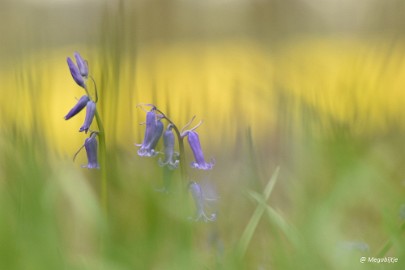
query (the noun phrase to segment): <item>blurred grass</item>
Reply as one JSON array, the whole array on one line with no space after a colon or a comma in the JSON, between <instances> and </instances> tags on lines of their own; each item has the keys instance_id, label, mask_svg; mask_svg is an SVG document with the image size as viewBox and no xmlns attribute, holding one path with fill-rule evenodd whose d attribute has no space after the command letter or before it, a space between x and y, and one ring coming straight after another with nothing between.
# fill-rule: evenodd
<instances>
[{"instance_id":1,"label":"blurred grass","mask_svg":"<svg viewBox=\"0 0 405 270\"><path fill-rule=\"evenodd\" d=\"M404 269L405 248L399 211L404 202L404 123L401 118L404 99L404 41L379 38L357 38L340 36L298 37L274 44L243 36L202 39L152 40L131 35L133 26L138 23L123 4L105 10L98 42L73 42L59 46L20 51L13 59L13 65L1 64L0 138L0 269L351 269ZM144 112L135 108L136 103L155 103L182 127L194 114L205 123L198 129L206 156L216 158L215 169L207 174L192 172L196 181L210 181L219 193L218 222L206 224L190 222L186 219L194 214L191 196L184 197L177 171L172 174L172 193L164 194L154 191L162 186L167 173L157 167L156 160L139 158L133 145L142 141ZM63 116L83 93L72 81L65 60L77 49L88 60L100 92L100 111L107 133L109 192L109 220L102 215L98 196L100 172L79 168L86 158L82 153L74 164L70 158L83 143L85 136L77 132L83 116L64 122ZM399 263L392 265L359 264L360 257L376 255L387 239L392 239L392 247L386 255L399 257ZM261 198L266 185L279 165L281 169L269 200ZM249 218L259 209L265 209L262 218ZM243 243L244 257L237 253L239 242ZM352 248L356 243L369 248ZM248 225L251 219L255 221L254 228Z\"/></svg>"}]
</instances>

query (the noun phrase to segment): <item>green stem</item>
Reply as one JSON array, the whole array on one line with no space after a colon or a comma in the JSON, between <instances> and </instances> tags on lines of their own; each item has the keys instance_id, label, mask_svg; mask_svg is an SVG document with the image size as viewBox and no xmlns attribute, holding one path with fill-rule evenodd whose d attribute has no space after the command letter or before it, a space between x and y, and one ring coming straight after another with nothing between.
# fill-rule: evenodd
<instances>
[{"instance_id":1,"label":"green stem","mask_svg":"<svg viewBox=\"0 0 405 270\"><path fill-rule=\"evenodd\" d=\"M178 129L175 125L173 125L173 129L175 130L176 135L178 139L179 146L180 160L180 167L181 177L183 181L183 183L187 183L187 174L185 162L185 154L183 138L180 133Z\"/></svg>"},{"instance_id":2,"label":"green stem","mask_svg":"<svg viewBox=\"0 0 405 270\"><path fill-rule=\"evenodd\" d=\"M101 186L100 190L101 194L101 198L102 208L105 214L107 215L108 211L108 202L107 181L106 152L105 133L103 125L97 109L96 108L95 116L99 131L98 135L99 139L100 153L99 158L101 170Z\"/></svg>"},{"instance_id":3,"label":"green stem","mask_svg":"<svg viewBox=\"0 0 405 270\"><path fill-rule=\"evenodd\" d=\"M100 194L103 212L107 215L108 211L108 194L107 181L106 158L106 152L105 133L103 123L96 108L95 116L99 132L98 131L100 153L99 157L101 172L101 183ZM97 103L98 101L98 92L96 83L93 77L89 76L92 81L94 85L95 90L95 98L94 102ZM89 91L88 91L87 87L84 87L86 94L90 97Z\"/></svg>"}]
</instances>

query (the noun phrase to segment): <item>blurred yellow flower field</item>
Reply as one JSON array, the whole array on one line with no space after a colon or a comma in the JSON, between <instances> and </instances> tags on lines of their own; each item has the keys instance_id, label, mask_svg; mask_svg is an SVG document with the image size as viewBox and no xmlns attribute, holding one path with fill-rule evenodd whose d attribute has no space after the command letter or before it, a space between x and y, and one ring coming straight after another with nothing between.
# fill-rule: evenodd
<instances>
[{"instance_id":1,"label":"blurred yellow flower field","mask_svg":"<svg viewBox=\"0 0 405 270\"><path fill-rule=\"evenodd\" d=\"M344 127L351 135L363 135L387 132L394 127L402 130L404 125L400 118L405 96L403 89L405 68L401 43L391 47L382 41L372 46L358 40L335 39L301 40L286 47L272 49L251 41L232 40L203 44L195 42L173 44L163 47L158 44L141 47L135 60L124 56L119 63L119 81L107 81L107 87L98 90L105 98L102 111L118 144L124 145L133 142L139 142L141 134L137 124L142 122L143 112L135 108L138 103L154 103L170 113L171 117L185 123L194 115L199 119L206 120L204 133L220 132L221 136L211 136L210 141L216 145L225 137L229 140L234 140L238 129L251 128L257 139L264 140L268 132L282 125L290 125L296 135L306 130L318 135L332 135L336 126ZM81 94L81 90L66 74L67 68L65 61L67 54L76 49L67 48L49 53L41 52L28 58L2 73L3 93L1 98L4 122L16 121L29 131L34 123L42 130L48 141L65 154L71 152L72 147L78 144L77 138L70 138L68 130L73 129L81 120L60 121ZM91 60L97 60L98 50L86 50ZM104 69L99 62L95 77L112 76L99 71ZM307 113L314 117L304 120L301 116ZM277 116L282 112L287 116L282 120Z\"/></svg>"}]
</instances>

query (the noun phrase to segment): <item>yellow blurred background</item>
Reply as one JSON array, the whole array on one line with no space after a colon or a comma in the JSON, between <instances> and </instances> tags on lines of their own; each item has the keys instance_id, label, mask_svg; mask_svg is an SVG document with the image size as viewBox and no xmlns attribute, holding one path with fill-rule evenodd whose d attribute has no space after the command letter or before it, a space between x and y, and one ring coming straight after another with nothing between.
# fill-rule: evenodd
<instances>
[{"instance_id":1,"label":"yellow blurred background","mask_svg":"<svg viewBox=\"0 0 405 270\"><path fill-rule=\"evenodd\" d=\"M278 128L287 125L296 136L306 130L317 136L332 135L335 127L343 127L352 135L382 134L394 128L402 132L404 127L401 117L405 96L403 88L405 73L404 55L401 42L392 47L383 40L378 40L372 46L363 40L335 38L312 38L299 41L272 52L262 44L245 39L213 41L201 44L197 41L165 44L150 44L138 47L135 59L124 54L118 64L120 77L116 78L102 70L106 67L96 56L102 54L99 48L83 48L79 45L35 52L1 72L2 92L1 104L3 125L10 122L22 127L28 132L36 125L53 149L65 154L80 146L84 138L76 133L84 120L84 112L67 122L62 118L85 92L72 79L66 63L66 56L72 57L74 51L78 51L89 60L90 70L96 81L103 82L108 75L109 82L98 85L100 98L101 114L104 119L108 137L112 136L121 147L131 147L142 140L143 130L138 124L144 121L145 113L135 106L140 103L153 103L168 114L181 127L195 114L197 121L204 120L204 125L199 130L212 145L219 145L224 139L235 142L237 132L250 127L257 141L265 141L267 136Z\"/></svg>"}]
</instances>

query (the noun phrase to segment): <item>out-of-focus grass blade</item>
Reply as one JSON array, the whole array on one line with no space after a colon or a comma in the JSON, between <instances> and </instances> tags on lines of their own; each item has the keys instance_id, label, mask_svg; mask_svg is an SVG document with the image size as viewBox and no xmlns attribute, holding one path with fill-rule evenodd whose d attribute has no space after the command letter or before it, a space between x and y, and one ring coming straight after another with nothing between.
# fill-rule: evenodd
<instances>
[{"instance_id":1,"label":"out-of-focus grass blade","mask_svg":"<svg viewBox=\"0 0 405 270\"><path fill-rule=\"evenodd\" d=\"M386 241L375 257L380 258L385 256L387 252L391 249L394 243L394 237L392 237ZM405 223L402 223L402 224L399 229L396 236L400 235L401 233L405 232Z\"/></svg>"},{"instance_id":2,"label":"out-of-focus grass blade","mask_svg":"<svg viewBox=\"0 0 405 270\"><path fill-rule=\"evenodd\" d=\"M284 219L281 215L270 206L267 204L263 197L263 196L258 193L253 191L249 191L248 193L250 197L259 203L259 206L261 206L265 209L270 222L276 226L285 234L292 244L296 247L298 246L298 239L297 234L293 227L290 226Z\"/></svg>"},{"instance_id":3,"label":"out-of-focus grass blade","mask_svg":"<svg viewBox=\"0 0 405 270\"><path fill-rule=\"evenodd\" d=\"M266 187L265 188L264 192L265 200L268 200L277 180L279 173L279 167L277 167L271 178L268 183Z\"/></svg>"},{"instance_id":4,"label":"out-of-focus grass blade","mask_svg":"<svg viewBox=\"0 0 405 270\"><path fill-rule=\"evenodd\" d=\"M239 241L238 246L238 256L243 257L252 238L258 224L265 210L266 209L264 205L260 204L259 204L255 210ZM264 193L264 199L267 200L270 196L271 193L276 183L278 177L279 171L279 167L277 167L265 188Z\"/></svg>"}]
</instances>

